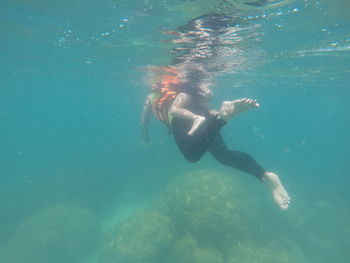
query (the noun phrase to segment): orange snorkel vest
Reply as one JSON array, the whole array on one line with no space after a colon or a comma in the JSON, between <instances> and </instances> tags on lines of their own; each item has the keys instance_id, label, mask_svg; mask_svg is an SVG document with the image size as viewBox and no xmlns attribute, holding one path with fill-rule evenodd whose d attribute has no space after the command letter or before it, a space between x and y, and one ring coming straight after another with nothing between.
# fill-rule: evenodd
<instances>
[{"instance_id":1,"label":"orange snorkel vest","mask_svg":"<svg viewBox=\"0 0 350 263\"><path fill-rule=\"evenodd\" d=\"M177 75L177 70L171 68L165 67L160 68L170 74L166 74L162 75L162 80L153 86L153 90L160 94L158 98L154 101L152 109L154 113L160 121L166 123L168 126L170 123L168 112L169 108L171 104L177 95L176 88L181 83Z\"/></svg>"}]
</instances>

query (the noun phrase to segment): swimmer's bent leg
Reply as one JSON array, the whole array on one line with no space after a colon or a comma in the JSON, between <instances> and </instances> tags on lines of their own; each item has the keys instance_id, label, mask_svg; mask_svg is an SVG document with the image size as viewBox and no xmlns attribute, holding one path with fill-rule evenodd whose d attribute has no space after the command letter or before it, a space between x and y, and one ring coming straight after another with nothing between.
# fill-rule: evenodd
<instances>
[{"instance_id":1,"label":"swimmer's bent leg","mask_svg":"<svg viewBox=\"0 0 350 263\"><path fill-rule=\"evenodd\" d=\"M192 124L190 121L178 118L174 118L172 121L171 128L175 140L178 147L183 154L186 159L190 162L195 162L199 161L208 150L212 143L215 139L221 129L227 122L217 116L206 116L206 121L200 126L196 132L192 135L187 134L188 131Z\"/></svg>"},{"instance_id":2,"label":"swimmer's bent leg","mask_svg":"<svg viewBox=\"0 0 350 263\"><path fill-rule=\"evenodd\" d=\"M222 134L218 134L213 142L210 147L209 151L217 161L221 162L220 163L245 172L255 176L261 180L263 175L264 175L265 171L251 156L243 152L230 150L227 147L221 135Z\"/></svg>"}]
</instances>

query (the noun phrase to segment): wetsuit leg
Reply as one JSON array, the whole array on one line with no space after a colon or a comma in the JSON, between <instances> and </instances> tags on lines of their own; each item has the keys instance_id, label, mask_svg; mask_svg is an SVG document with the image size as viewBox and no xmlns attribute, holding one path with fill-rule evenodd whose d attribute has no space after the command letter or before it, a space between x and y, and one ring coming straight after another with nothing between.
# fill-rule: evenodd
<instances>
[{"instance_id":1,"label":"wetsuit leg","mask_svg":"<svg viewBox=\"0 0 350 263\"><path fill-rule=\"evenodd\" d=\"M207 151L222 127L227 123L225 121L217 116L213 116L207 115L204 123L198 128L192 136L187 134L192 125L191 121L178 118L174 118L172 121L171 128L174 138L178 147L183 154L186 159L190 162L196 162L200 160Z\"/></svg>"},{"instance_id":2,"label":"wetsuit leg","mask_svg":"<svg viewBox=\"0 0 350 263\"><path fill-rule=\"evenodd\" d=\"M265 172L265 170L249 155L243 152L230 150L228 149L226 144L223 139L221 133L218 133L215 139L211 145L209 151L217 161L224 165L226 165L245 172L255 176L260 180Z\"/></svg>"}]
</instances>

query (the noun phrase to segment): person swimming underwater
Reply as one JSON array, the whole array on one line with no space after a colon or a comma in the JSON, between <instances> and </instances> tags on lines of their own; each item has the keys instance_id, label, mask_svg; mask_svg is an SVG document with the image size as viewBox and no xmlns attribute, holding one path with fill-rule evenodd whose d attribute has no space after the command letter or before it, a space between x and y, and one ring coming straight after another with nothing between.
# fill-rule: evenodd
<instances>
[{"instance_id":1,"label":"person swimming underwater","mask_svg":"<svg viewBox=\"0 0 350 263\"><path fill-rule=\"evenodd\" d=\"M232 150L228 149L220 132L229 120L243 112L260 106L256 100L245 98L223 102L219 111L212 110L207 107L200 98L202 96L194 94L183 106L185 110L195 115L204 117L204 121L197 127L194 133L189 134L194 125L193 119L185 117L175 114L171 111L172 105L178 95L170 89L166 89L162 92L156 91L152 88L151 92L147 97L144 106L141 123L141 127L144 140L147 144L150 142L148 131L148 125L153 112L161 122L165 123L172 134L178 147L188 162L198 162L207 151L220 163L240 170L250 174L256 177L267 185L272 193L273 198L280 208L284 210L288 208L290 202L290 198L279 178L277 174L267 171L260 165L248 154L240 151ZM178 79L169 78L173 80L167 80L167 85L173 84L179 85ZM168 76L170 70L166 69L164 74ZM195 92L200 93L199 89Z\"/></svg>"},{"instance_id":2,"label":"person swimming underwater","mask_svg":"<svg viewBox=\"0 0 350 263\"><path fill-rule=\"evenodd\" d=\"M228 148L221 134L221 129L233 118L241 113L260 106L255 99L245 98L222 102L220 109L217 111L208 107L208 100L213 94L209 88L211 83L211 77L217 73L228 72L240 65L238 60L233 63L227 63L227 57L230 50L234 54L241 54L241 50L230 41L233 35L236 36L240 29L239 26L248 22L235 15L223 15L219 13L211 12L193 19L176 31L167 31L169 35L177 36L179 38L169 42L182 45L173 49L175 56L169 66L163 67L155 67L153 71L157 77L155 82L151 83L152 89L145 102L141 122L142 133L145 142L150 143L148 128L152 113L169 128L179 149L187 161L194 163L199 161L208 151L220 164L237 169L252 175L268 186L275 202L283 210L288 208L291 200L278 175L265 169L252 157L246 153Z\"/></svg>"}]
</instances>

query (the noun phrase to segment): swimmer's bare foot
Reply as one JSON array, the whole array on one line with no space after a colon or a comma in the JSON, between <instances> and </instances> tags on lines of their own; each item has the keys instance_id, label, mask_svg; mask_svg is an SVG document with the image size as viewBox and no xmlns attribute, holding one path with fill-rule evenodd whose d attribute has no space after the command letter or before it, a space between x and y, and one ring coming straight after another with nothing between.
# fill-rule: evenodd
<instances>
[{"instance_id":1,"label":"swimmer's bare foot","mask_svg":"<svg viewBox=\"0 0 350 263\"><path fill-rule=\"evenodd\" d=\"M265 172L262 178L262 181L265 182L271 191L274 199L278 206L283 210L284 210L288 209L290 202L291 199L282 184L279 178L275 173L269 172Z\"/></svg>"},{"instance_id":2,"label":"swimmer's bare foot","mask_svg":"<svg viewBox=\"0 0 350 263\"><path fill-rule=\"evenodd\" d=\"M206 119L206 118L202 116L198 116L198 118L197 116L193 124L191 129L190 130L187 134L189 135L193 135L193 134L200 126Z\"/></svg>"},{"instance_id":3,"label":"swimmer's bare foot","mask_svg":"<svg viewBox=\"0 0 350 263\"><path fill-rule=\"evenodd\" d=\"M219 114L223 119L227 121L229 120L235 116L245 111L250 109L259 107L260 106L257 102L256 100L245 98L244 98L232 101L224 101L222 104Z\"/></svg>"}]
</instances>

